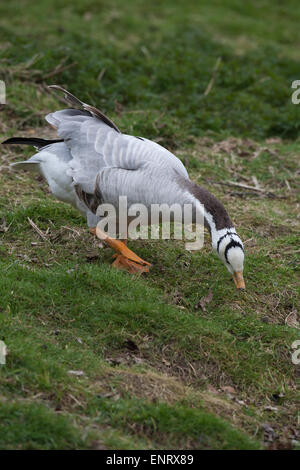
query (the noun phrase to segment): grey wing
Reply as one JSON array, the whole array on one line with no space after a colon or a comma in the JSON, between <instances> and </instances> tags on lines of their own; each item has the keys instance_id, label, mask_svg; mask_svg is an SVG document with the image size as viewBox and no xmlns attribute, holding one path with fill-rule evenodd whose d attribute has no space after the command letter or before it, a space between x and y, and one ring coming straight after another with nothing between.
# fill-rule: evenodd
<instances>
[{"instance_id":1,"label":"grey wing","mask_svg":"<svg viewBox=\"0 0 300 470\"><path fill-rule=\"evenodd\" d=\"M103 123L92 117L88 112L78 110L68 109L49 114L46 118L48 122L56 127L58 135L63 138L70 151L72 157L69 163L68 173L73 179L75 184L80 184L87 193L93 193L95 177L104 164L103 157L95 151L94 144L94 140L99 129L108 132L112 129Z\"/></svg>"},{"instance_id":2,"label":"grey wing","mask_svg":"<svg viewBox=\"0 0 300 470\"><path fill-rule=\"evenodd\" d=\"M119 196L126 196L128 209L131 205L138 204L142 204L150 210L152 204L167 204L170 206L175 203L183 204L191 202L190 195L184 192L177 183L178 177L178 172L172 168L164 169L148 161L141 161L139 167L132 171L120 168L105 168L99 172L97 178L95 195L99 197L97 203L107 202L111 204L116 208L119 207Z\"/></svg>"},{"instance_id":3,"label":"grey wing","mask_svg":"<svg viewBox=\"0 0 300 470\"><path fill-rule=\"evenodd\" d=\"M126 170L137 170L140 166L142 162L149 162L163 169L165 168L174 169L187 178L187 172L180 160L167 150L155 143L148 140L127 135L118 132L96 118L91 116L88 112L70 109L55 112L49 115L45 119L57 128L58 135L64 139L66 144L70 149L72 159L69 164L68 174L73 178L74 184L78 185L87 193L92 194L94 191L95 180L98 173L105 168L118 168Z\"/></svg>"}]
</instances>

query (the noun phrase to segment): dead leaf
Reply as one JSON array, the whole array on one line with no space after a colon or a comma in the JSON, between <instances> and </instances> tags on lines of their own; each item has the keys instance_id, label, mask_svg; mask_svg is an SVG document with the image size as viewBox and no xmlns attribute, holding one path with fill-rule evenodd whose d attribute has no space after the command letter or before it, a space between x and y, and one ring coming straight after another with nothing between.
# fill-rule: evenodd
<instances>
[{"instance_id":1,"label":"dead leaf","mask_svg":"<svg viewBox=\"0 0 300 470\"><path fill-rule=\"evenodd\" d=\"M293 311L286 317L285 322L288 326L298 329L299 329L299 323L297 313L297 311Z\"/></svg>"},{"instance_id":2,"label":"dead leaf","mask_svg":"<svg viewBox=\"0 0 300 470\"><path fill-rule=\"evenodd\" d=\"M71 375L79 376L83 376L85 375L84 371L80 370L70 370L67 372Z\"/></svg>"},{"instance_id":3,"label":"dead leaf","mask_svg":"<svg viewBox=\"0 0 300 470\"><path fill-rule=\"evenodd\" d=\"M282 143L282 139L279 137L274 137L266 139L266 143L269 144L280 144Z\"/></svg>"},{"instance_id":4,"label":"dead leaf","mask_svg":"<svg viewBox=\"0 0 300 470\"><path fill-rule=\"evenodd\" d=\"M99 255L98 251L91 251L86 254L86 261L91 263L92 262L97 261L99 259Z\"/></svg>"},{"instance_id":5,"label":"dead leaf","mask_svg":"<svg viewBox=\"0 0 300 470\"><path fill-rule=\"evenodd\" d=\"M2 232L6 233L8 231L11 224L8 227L6 221L7 220L3 219L1 221L0 228L0 232Z\"/></svg>"},{"instance_id":6,"label":"dead leaf","mask_svg":"<svg viewBox=\"0 0 300 470\"><path fill-rule=\"evenodd\" d=\"M278 410L278 408L270 405L267 406L266 407L265 405L264 410L268 411L272 411L277 412Z\"/></svg>"},{"instance_id":7,"label":"dead leaf","mask_svg":"<svg viewBox=\"0 0 300 470\"><path fill-rule=\"evenodd\" d=\"M133 356L133 359L136 364L142 364L144 363L143 359L137 356Z\"/></svg>"},{"instance_id":8,"label":"dead leaf","mask_svg":"<svg viewBox=\"0 0 300 470\"><path fill-rule=\"evenodd\" d=\"M83 16L84 20L86 21L90 21L92 18L92 13L90 12L85 12Z\"/></svg>"},{"instance_id":9,"label":"dead leaf","mask_svg":"<svg viewBox=\"0 0 300 470\"><path fill-rule=\"evenodd\" d=\"M267 423L263 423L262 426L262 427L264 431L264 441L267 442L273 442L273 441L277 436L277 435L272 427Z\"/></svg>"},{"instance_id":10,"label":"dead leaf","mask_svg":"<svg viewBox=\"0 0 300 470\"><path fill-rule=\"evenodd\" d=\"M207 391L210 393L214 394L218 394L219 393L217 389L213 386L209 384L207 387Z\"/></svg>"},{"instance_id":11,"label":"dead leaf","mask_svg":"<svg viewBox=\"0 0 300 470\"><path fill-rule=\"evenodd\" d=\"M162 362L167 366L171 366L171 363L165 359L163 358L162 357Z\"/></svg>"},{"instance_id":12,"label":"dead leaf","mask_svg":"<svg viewBox=\"0 0 300 470\"><path fill-rule=\"evenodd\" d=\"M204 311L206 311L206 305L208 305L211 301L213 297L212 293L212 289L209 289L207 296L202 297L199 302L195 305L195 309L199 309L200 308Z\"/></svg>"},{"instance_id":13,"label":"dead leaf","mask_svg":"<svg viewBox=\"0 0 300 470\"><path fill-rule=\"evenodd\" d=\"M239 405L243 406L247 406L246 402L242 400L236 399L236 401Z\"/></svg>"},{"instance_id":14,"label":"dead leaf","mask_svg":"<svg viewBox=\"0 0 300 470\"><path fill-rule=\"evenodd\" d=\"M108 448L104 446L104 444L99 441L95 441L97 440L93 441L92 440L91 446L93 450L107 450Z\"/></svg>"},{"instance_id":15,"label":"dead leaf","mask_svg":"<svg viewBox=\"0 0 300 470\"><path fill-rule=\"evenodd\" d=\"M220 388L222 389L221 390L225 392L225 393L236 394L236 393L235 389L231 386L224 386Z\"/></svg>"}]
</instances>

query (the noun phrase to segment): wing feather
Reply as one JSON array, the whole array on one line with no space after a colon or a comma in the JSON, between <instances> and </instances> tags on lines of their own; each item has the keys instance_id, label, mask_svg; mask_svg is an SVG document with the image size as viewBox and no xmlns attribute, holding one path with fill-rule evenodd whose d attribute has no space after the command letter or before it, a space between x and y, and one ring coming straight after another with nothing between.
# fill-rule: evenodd
<instances>
[{"instance_id":1,"label":"wing feather","mask_svg":"<svg viewBox=\"0 0 300 470\"><path fill-rule=\"evenodd\" d=\"M66 109L49 114L45 119L57 128L58 136L64 140L70 151L72 157L68 166L68 175L72 177L75 185L79 186L86 193L93 194L97 174L105 169L113 168L130 171L137 171L145 162L149 162L148 168L155 167L161 172L167 172L171 175L173 169L184 177L188 177L187 171L181 161L170 152L158 144L149 140L123 134L111 123L95 112L87 105L63 89L55 86L54 88L64 91L67 97L67 101L73 105L81 106L82 110L72 109ZM140 179L141 188L144 185Z\"/></svg>"},{"instance_id":2,"label":"wing feather","mask_svg":"<svg viewBox=\"0 0 300 470\"><path fill-rule=\"evenodd\" d=\"M70 104L77 107L82 108L93 116L94 116L104 122L105 124L114 129L118 132L120 132L120 131L116 125L101 111L93 106L89 105L88 104L83 102L76 97L72 94L60 86L56 85L50 85L48 88L54 89L63 92L65 100Z\"/></svg>"}]
</instances>

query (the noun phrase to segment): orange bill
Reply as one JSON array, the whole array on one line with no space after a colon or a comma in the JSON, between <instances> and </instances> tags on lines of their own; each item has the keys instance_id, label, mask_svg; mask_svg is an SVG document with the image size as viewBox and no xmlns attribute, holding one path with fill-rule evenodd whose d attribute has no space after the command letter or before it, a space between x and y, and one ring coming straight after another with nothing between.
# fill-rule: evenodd
<instances>
[{"instance_id":1,"label":"orange bill","mask_svg":"<svg viewBox=\"0 0 300 470\"><path fill-rule=\"evenodd\" d=\"M234 282L237 289L245 289L245 284L242 272L235 272L233 275Z\"/></svg>"}]
</instances>

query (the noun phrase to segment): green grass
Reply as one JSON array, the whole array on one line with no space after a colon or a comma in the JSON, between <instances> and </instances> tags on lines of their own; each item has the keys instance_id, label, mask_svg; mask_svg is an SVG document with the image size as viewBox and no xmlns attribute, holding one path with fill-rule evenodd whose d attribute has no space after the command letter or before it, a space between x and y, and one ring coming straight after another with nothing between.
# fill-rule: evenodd
<instances>
[{"instance_id":1,"label":"green grass","mask_svg":"<svg viewBox=\"0 0 300 470\"><path fill-rule=\"evenodd\" d=\"M0 139L15 135L53 136L53 131L44 125L44 115L63 105L45 89L47 84L60 83L84 100L102 108L126 132L158 140L182 159L192 178L205 186L224 202L246 245L246 292L237 292L223 266L211 252L208 238L201 252L187 253L181 241L131 241L130 247L153 264L149 275L139 279L110 268L112 250L99 248L79 213L51 197L45 183L35 176L10 171L8 164L30 155L33 149L0 148L0 337L8 346L7 364L0 366L0 430L0 449L37 449L112 448L123 449L221 449L292 448L297 440L297 399L296 382L299 366L291 364L292 342L299 337L298 236L297 203L299 137L299 106L291 105L291 81L298 78L300 9L296 1L281 2L259 1L246 5L234 0L203 2L178 2L111 1L35 2L27 0L21 6L14 0L0 7L0 76L7 84L7 104L2 107ZM236 182L253 186L254 175L265 192L261 193L219 183ZM212 288L212 299L204 311L196 305ZM28 222L29 216L46 235L48 242L41 239ZM272 437L265 431L266 423L275 430ZM222 59L214 76L213 72L218 57ZM204 95L213 76L211 91Z\"/></svg>"},{"instance_id":2,"label":"green grass","mask_svg":"<svg viewBox=\"0 0 300 470\"><path fill-rule=\"evenodd\" d=\"M151 137L161 137L166 144L177 147L191 135L205 135L208 131L214 135L243 135L258 138L275 135L295 138L299 132L299 108L291 103L291 83L298 78L298 66L299 54L293 44L299 42L299 29L300 9L296 1L290 1L284 4L256 1L250 5L241 7L238 1L188 2L179 1L152 2L151 7L142 1L132 1L125 5L119 0L112 2L85 1L65 2L64 6L44 0L35 5L29 0L23 7L21 16L19 4L14 1L0 7L3 47L0 52L2 67L0 74L7 82L10 111L32 125L42 121L44 99L36 98L35 81L39 84L56 82L65 83L84 99L100 104L114 117L116 110L121 110L120 127ZM222 58L210 94L204 95L218 57ZM48 79L47 75L64 59L64 66L73 65ZM25 99L29 106L22 106ZM101 70L104 74L99 81Z\"/></svg>"},{"instance_id":3,"label":"green grass","mask_svg":"<svg viewBox=\"0 0 300 470\"><path fill-rule=\"evenodd\" d=\"M71 422L64 417L47 409L47 407L32 403L4 403L0 405L1 429L1 434L0 443L1 449L62 449L70 449L83 446L83 441L78 430L77 433Z\"/></svg>"}]
</instances>

